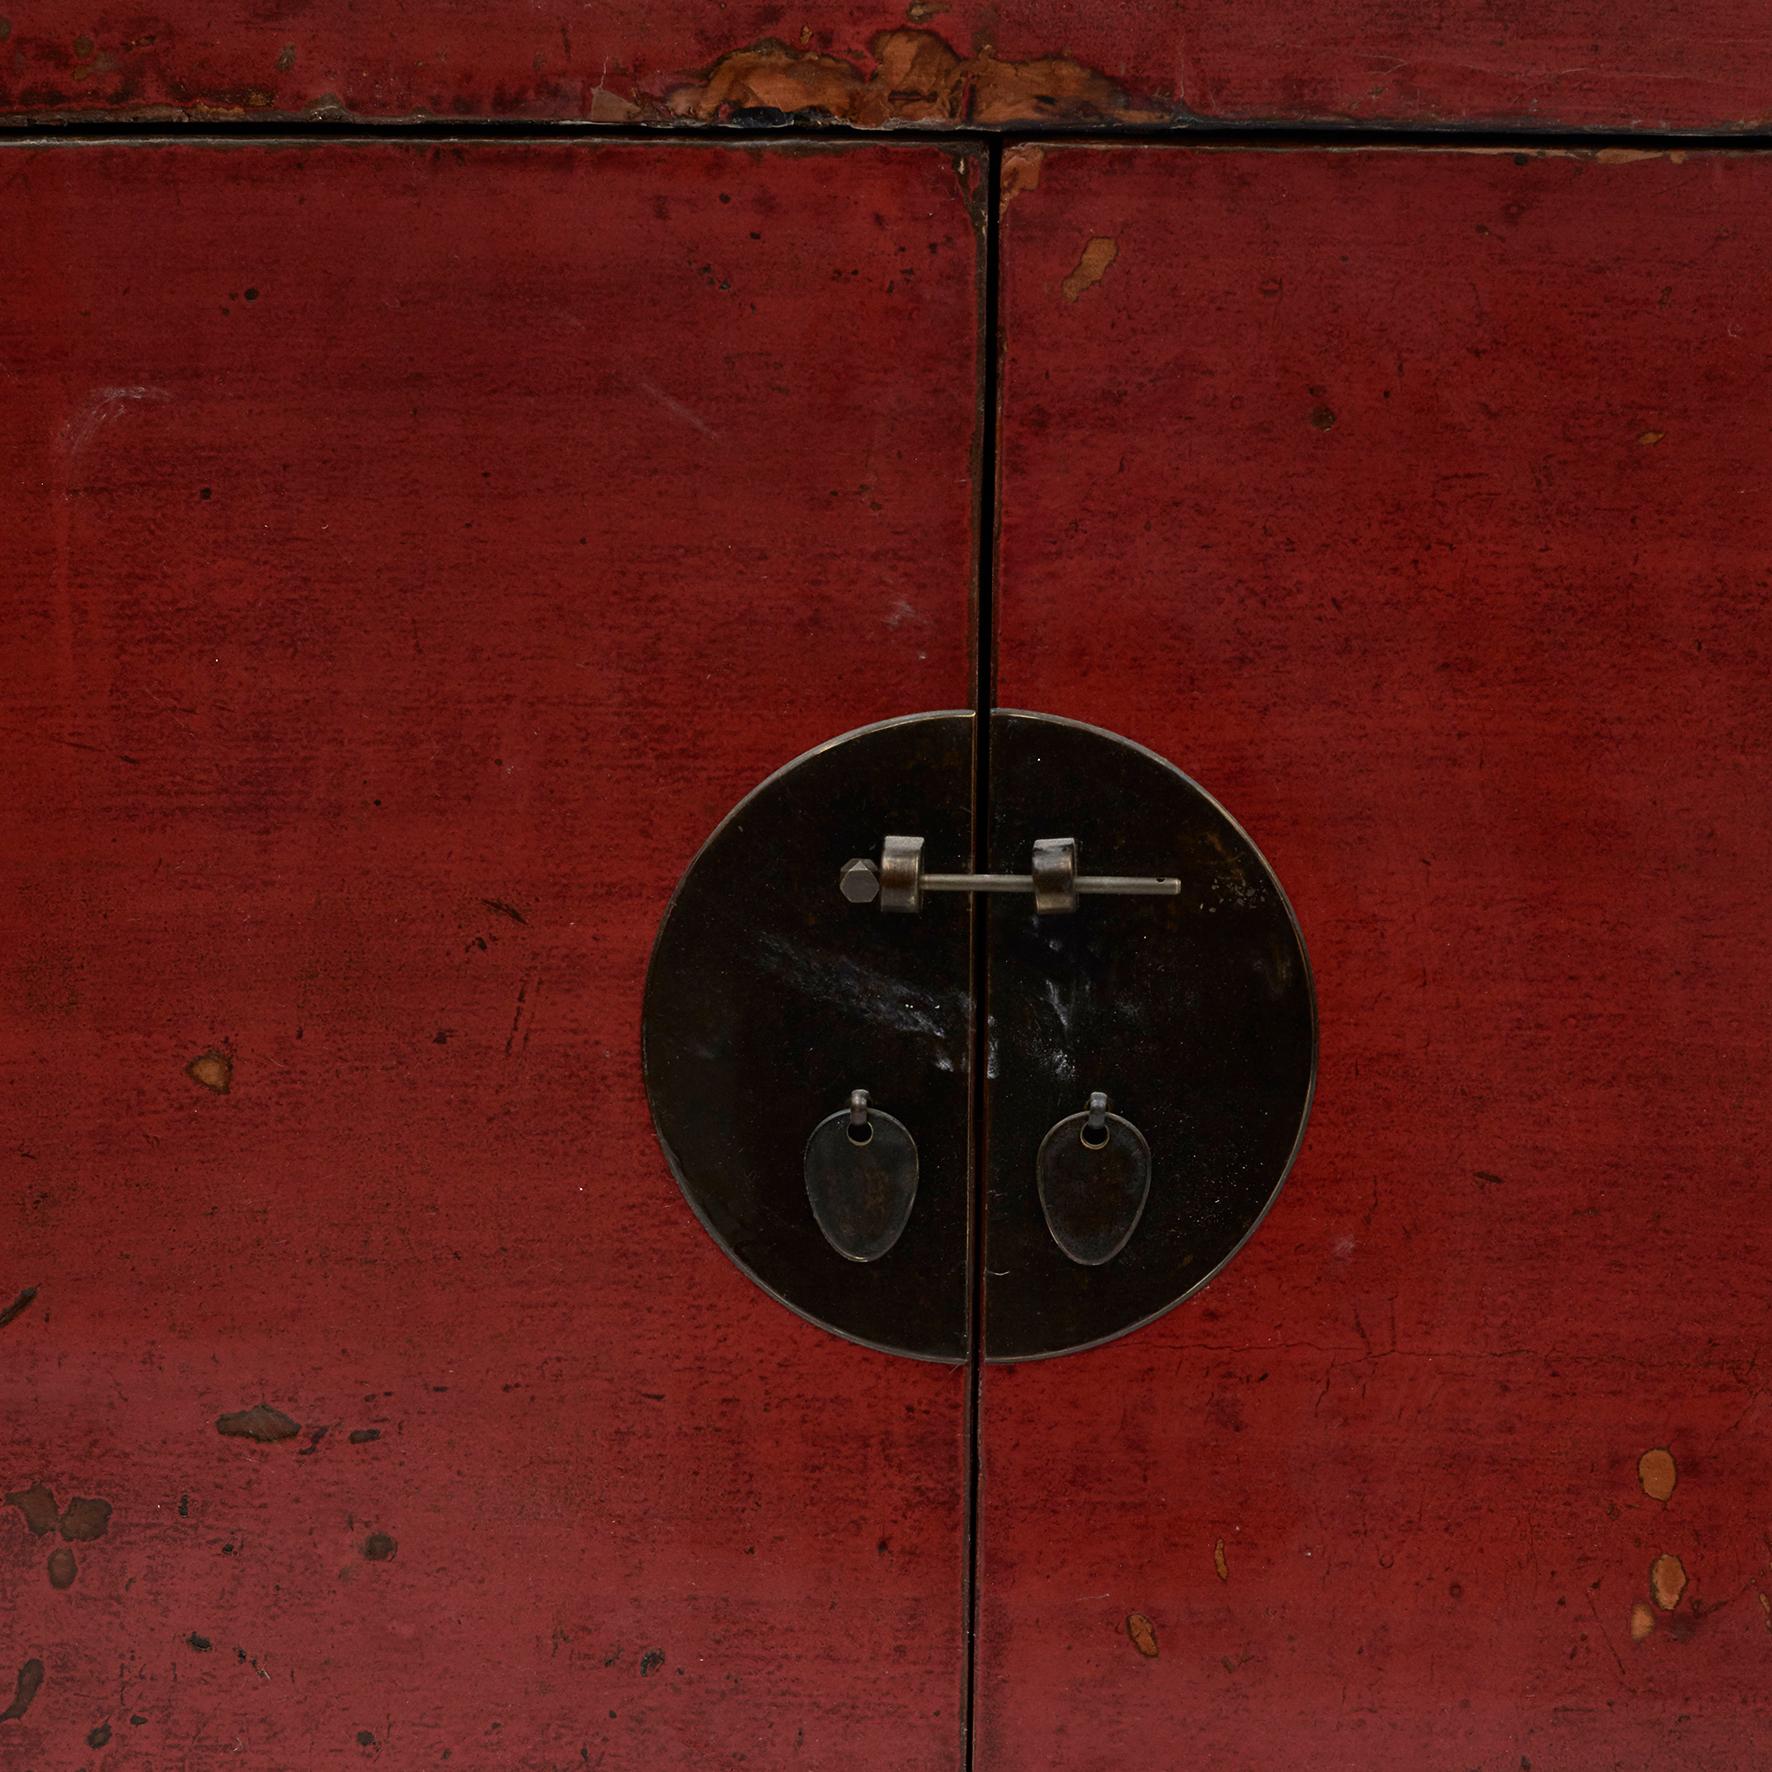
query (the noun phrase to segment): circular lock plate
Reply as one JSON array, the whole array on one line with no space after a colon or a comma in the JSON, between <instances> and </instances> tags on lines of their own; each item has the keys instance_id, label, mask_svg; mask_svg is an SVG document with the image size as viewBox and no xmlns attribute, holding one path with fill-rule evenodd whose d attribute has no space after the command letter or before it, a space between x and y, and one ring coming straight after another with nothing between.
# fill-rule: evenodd
<instances>
[{"instance_id":1,"label":"circular lock plate","mask_svg":"<svg viewBox=\"0 0 1772 1772\"><path fill-rule=\"evenodd\" d=\"M1241 1246L1275 1199L1301 1140L1314 1086L1316 1027L1311 977L1302 937L1280 884L1244 830L1208 793L1160 756L1104 730L1044 715L1000 711L991 725L989 866L1024 867L1036 839L1062 833L1076 837L1081 872L1179 876L1178 898L1083 898L1074 914L1038 916L1025 898L992 897L983 916L990 1012L984 1325L985 1353L993 1361L1036 1358L1087 1347L1139 1327L1200 1288ZM1150 1193L1125 1246L1099 1265L1079 1265L1058 1246L1042 1210L1037 1183L1039 1147L1060 1118L1082 1110L1098 1089L1150 1148Z\"/></svg>"},{"instance_id":2,"label":"circular lock plate","mask_svg":"<svg viewBox=\"0 0 1772 1772\"><path fill-rule=\"evenodd\" d=\"M1049 716L1004 712L991 716L987 871L1027 874L1038 840L1074 836L1082 873L1179 877L1178 898L1082 896L1074 910L1038 913L1033 896L929 893L918 912L889 915L844 870L851 857L879 857L887 834L922 836L933 872L971 867L974 716L925 714L845 734L776 773L728 815L689 867L665 915L648 973L642 1038L647 1091L660 1142L688 1201L724 1251L770 1293L815 1323L876 1349L947 1361L968 1357L975 1278L982 1263L984 1357L1020 1361L1091 1346L1140 1326L1197 1290L1237 1251L1275 1198L1301 1140L1313 1086L1317 1029L1303 939L1278 881L1241 827L1204 790L1160 757L1108 732ZM859 1088L906 1129L918 1160L914 1202L877 1256L858 1260L829 1241L808 1192L807 1141ZM1075 1188L1101 1165L1058 1178L1071 1192L1042 1200L1041 1141L1100 1089L1129 1130L1139 1176L1121 1176L1123 1201L1096 1226ZM974 1260L970 1130L975 936L982 943L989 1016L982 1257Z\"/></svg>"},{"instance_id":3,"label":"circular lock plate","mask_svg":"<svg viewBox=\"0 0 1772 1772\"><path fill-rule=\"evenodd\" d=\"M663 919L648 972L643 1019L643 1064L655 1128L675 1176L703 1224L731 1258L772 1295L824 1328L881 1350L940 1360L966 1359L970 1317L970 912L967 898L933 899L919 915L893 915L847 897L838 883L847 860L879 854L884 832L919 832L943 862L963 866L970 854L974 716L959 711L915 716L851 732L797 759L762 784L723 821L688 868ZM914 1139L918 1184L901 1232L875 1260L850 1260L828 1241L807 1194L806 1150L813 1131L861 1088Z\"/></svg>"}]
</instances>

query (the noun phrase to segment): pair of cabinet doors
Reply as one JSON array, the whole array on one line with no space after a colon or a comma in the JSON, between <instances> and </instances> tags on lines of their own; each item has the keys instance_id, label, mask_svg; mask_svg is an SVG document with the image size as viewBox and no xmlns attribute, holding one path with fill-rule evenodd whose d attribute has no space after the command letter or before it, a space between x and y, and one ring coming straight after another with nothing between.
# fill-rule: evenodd
<instances>
[{"instance_id":1,"label":"pair of cabinet doors","mask_svg":"<svg viewBox=\"0 0 1772 1772\"><path fill-rule=\"evenodd\" d=\"M1772 165L1750 153L942 139L184 139L0 147L0 445L7 507L5 1229L0 1238L0 1757L7 1765L903 1768L1587 1767L1762 1764L1772 1643L1766 1052L1772 369ZM681 1199L649 1124L639 1033L648 951L674 885L709 831L769 771L843 730L921 710L975 707L989 701L1104 725L1164 754L1236 813L1289 891L1313 959L1321 1037L1314 1119L1285 1191L1247 1248L1196 1298L1112 1344L1034 1364L915 1361L854 1346L783 1309L726 1260Z\"/></svg>"}]
</instances>

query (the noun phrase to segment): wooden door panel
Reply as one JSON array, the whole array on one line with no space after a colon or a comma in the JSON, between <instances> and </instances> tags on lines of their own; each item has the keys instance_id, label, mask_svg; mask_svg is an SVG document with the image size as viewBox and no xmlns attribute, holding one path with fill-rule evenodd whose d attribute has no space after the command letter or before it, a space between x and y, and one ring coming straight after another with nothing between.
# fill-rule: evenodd
<instances>
[{"instance_id":1,"label":"wooden door panel","mask_svg":"<svg viewBox=\"0 0 1772 1772\"><path fill-rule=\"evenodd\" d=\"M0 119L125 116L147 119L548 119L610 124L708 123L765 111L876 127L1059 124L1114 128L1257 122L1745 131L1767 124L1772 48L1762 10L1745 0L1689 0L1676 10L1644 0L1447 0L1430 8L1377 0L1206 0L1156 5L1147 0L957 0L940 8L869 0L816 0L789 16L775 0L612 0L589 9L566 0L505 0L445 7L413 0L308 0L278 5L162 0L150 17L129 9L78 10L52 0L0 18Z\"/></svg>"},{"instance_id":2,"label":"wooden door panel","mask_svg":"<svg viewBox=\"0 0 1772 1772\"><path fill-rule=\"evenodd\" d=\"M1772 267L1772 164L1729 154L1211 151L1014 148L1005 177L998 701L1099 722L1152 746L1194 776L1246 826L1291 896L1313 958L1322 1030L1317 1102L1298 1165L1263 1228L1208 1291L1147 1330L1091 1354L983 1375L980 1765L1635 1767L1672 1752L1715 1769L1763 1762L1772 1571L1762 1494L1772 1431L1757 1368L1772 1323L1762 1153L1767 1141L1768 639L1772 512L1759 487L1772 404L1772 332L1757 296Z\"/></svg>"},{"instance_id":3,"label":"wooden door panel","mask_svg":"<svg viewBox=\"0 0 1772 1772\"><path fill-rule=\"evenodd\" d=\"M108 1738L107 1764L283 1767L372 1758L472 1766L957 1764L962 1702L964 1383L951 1371L860 1351L798 1320L747 1283L694 1222L653 1140L639 1074L640 985L653 932L679 871L732 803L795 752L866 719L968 701L979 265L972 158L942 148L187 143L6 149L0 400L10 661L4 680L7 1185L0 1238L2 1685L27 1701L0 1729L7 1764L76 1765Z\"/></svg>"}]
</instances>

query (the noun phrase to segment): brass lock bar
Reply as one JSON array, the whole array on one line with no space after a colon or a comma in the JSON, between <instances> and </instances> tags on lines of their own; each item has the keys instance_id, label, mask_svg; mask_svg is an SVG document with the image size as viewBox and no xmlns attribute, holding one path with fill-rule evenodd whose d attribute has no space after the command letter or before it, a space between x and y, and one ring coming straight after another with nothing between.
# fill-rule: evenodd
<instances>
[{"instance_id":1,"label":"brass lock bar","mask_svg":"<svg viewBox=\"0 0 1772 1772\"><path fill-rule=\"evenodd\" d=\"M1178 897L1181 887L1180 879L1080 874L1077 842L1070 837L1037 839L1033 845L1032 868L1029 874L967 873L929 873L924 866L924 838L889 834L884 840L879 864L864 858L851 859L840 871L839 884L843 896L855 904L878 902L885 912L919 912L926 893L1032 893L1037 914L1075 912L1081 895Z\"/></svg>"}]
</instances>

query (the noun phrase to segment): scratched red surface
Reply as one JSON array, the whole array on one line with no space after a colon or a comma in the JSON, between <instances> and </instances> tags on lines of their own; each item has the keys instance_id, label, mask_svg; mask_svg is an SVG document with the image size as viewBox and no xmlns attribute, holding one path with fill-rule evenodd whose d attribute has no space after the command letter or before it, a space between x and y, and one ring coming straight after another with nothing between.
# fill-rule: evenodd
<instances>
[{"instance_id":1,"label":"scratched red surface","mask_svg":"<svg viewBox=\"0 0 1772 1772\"><path fill-rule=\"evenodd\" d=\"M726 57L772 41L791 65L765 101L790 110L848 110L844 70L873 85L871 121L1222 121L1500 123L1593 128L1743 129L1772 118L1772 27L1752 0L1572 0L1550 7L1537 0L1189 0L964 0L905 8L888 0L819 0L793 11L774 0L610 0L593 8L548 0L281 0L276 4L164 0L150 14L108 3L82 11L63 0L20 0L0 23L0 116L212 113L264 117L306 114L657 121L707 92L709 72ZM964 64L959 80L929 77L948 50Z\"/></svg>"},{"instance_id":2,"label":"scratched red surface","mask_svg":"<svg viewBox=\"0 0 1772 1772\"><path fill-rule=\"evenodd\" d=\"M42 1685L0 1732L5 1766L298 1767L365 1760L474 1767L955 1765L962 1694L963 1373L880 1357L824 1335L765 1298L720 1255L681 1202L649 1129L637 1063L641 973L665 897L701 838L752 783L802 748L866 719L967 700L978 264L969 165L934 147L807 150L514 144L468 148L202 146L0 149L0 466L8 667L1 678L0 951L5 955L0 1310L0 1521L0 1710L35 1662ZM268 1444L218 1432L219 1418L264 1404L300 1431Z\"/></svg>"},{"instance_id":3,"label":"scratched red surface","mask_svg":"<svg viewBox=\"0 0 1772 1772\"><path fill-rule=\"evenodd\" d=\"M1099 721L1161 750L1242 818L1291 893L1314 959L1322 1016L1319 1096L1301 1160L1266 1225L1207 1293L1126 1342L1051 1364L985 1371L979 1765L986 1767L1607 1768L1764 1766L1772 1739L1768 1343L1768 895L1772 509L1763 490L1772 405L1772 163L1739 156L1572 158L1445 152L1281 153L1082 148L1022 159L1005 219L1000 701ZM1662 1448L1677 1478L1665 1503L1645 1492L1638 1460ZM1150 1621L1154 1659L1128 1636L1130 1613Z\"/></svg>"}]
</instances>

